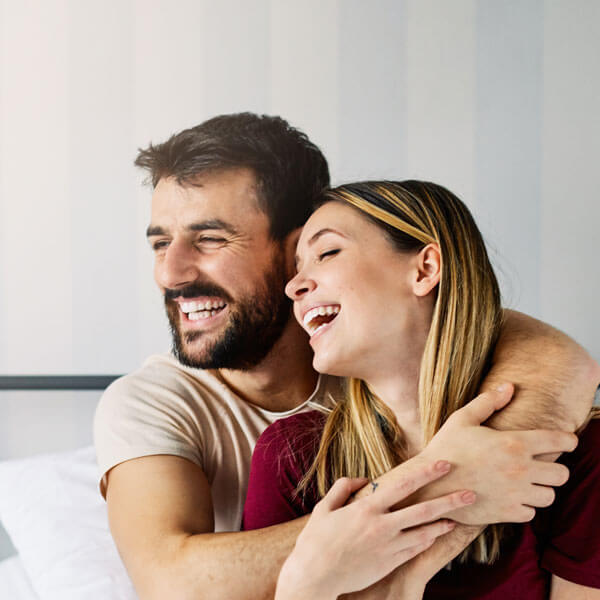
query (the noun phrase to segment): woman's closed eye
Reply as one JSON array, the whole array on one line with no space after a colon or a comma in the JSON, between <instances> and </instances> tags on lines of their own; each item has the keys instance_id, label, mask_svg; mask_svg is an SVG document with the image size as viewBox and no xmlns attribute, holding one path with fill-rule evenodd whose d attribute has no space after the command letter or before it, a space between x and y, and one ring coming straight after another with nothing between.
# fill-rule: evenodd
<instances>
[{"instance_id":1,"label":"woman's closed eye","mask_svg":"<svg viewBox=\"0 0 600 600\"><path fill-rule=\"evenodd\" d=\"M320 262L329 257L337 255L341 250L342 249L336 248L319 253L318 256L318 262Z\"/></svg>"}]
</instances>

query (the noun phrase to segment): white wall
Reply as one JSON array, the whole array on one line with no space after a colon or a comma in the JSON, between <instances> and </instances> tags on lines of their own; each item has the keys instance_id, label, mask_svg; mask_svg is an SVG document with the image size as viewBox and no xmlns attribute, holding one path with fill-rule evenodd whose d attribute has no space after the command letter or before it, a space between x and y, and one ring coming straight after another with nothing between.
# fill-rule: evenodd
<instances>
[{"instance_id":1,"label":"white wall","mask_svg":"<svg viewBox=\"0 0 600 600\"><path fill-rule=\"evenodd\" d=\"M600 220L600 168L600 81L597 69L600 57L600 3L595 0L382 0L366 2L359 0L219 0L0 0L0 373L118 373L134 369L148 354L168 348L169 339L160 301L151 280L151 257L144 240L150 194L131 164L138 148L219 113L246 110L280 114L304 130L326 151L335 181L369 177L425 178L443 183L461 195L475 212L501 269L506 302L569 331L600 360L600 323L595 310L600 291L596 229Z\"/></svg>"}]
</instances>

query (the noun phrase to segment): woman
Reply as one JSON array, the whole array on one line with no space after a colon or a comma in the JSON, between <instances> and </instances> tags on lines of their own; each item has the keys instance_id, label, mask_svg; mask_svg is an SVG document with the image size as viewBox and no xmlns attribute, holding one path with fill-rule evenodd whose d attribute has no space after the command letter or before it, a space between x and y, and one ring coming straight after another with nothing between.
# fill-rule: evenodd
<instances>
[{"instance_id":1,"label":"woman","mask_svg":"<svg viewBox=\"0 0 600 600\"><path fill-rule=\"evenodd\" d=\"M309 512L323 496L335 505L335 481L342 476L372 480L420 451L453 413L474 397L488 366L501 322L500 292L480 234L466 206L446 189L431 183L408 181L353 183L328 192L323 203L306 224L298 244L298 272L285 291L294 302L295 316L307 331L315 354L313 365L319 371L350 378L347 401L339 404L328 417L309 412L271 426L256 447L264 450L253 463L244 520L246 527L260 527L275 523L251 518L256 514L288 514L290 518ZM598 426L598 420L586 428L577 450L565 460L571 469L571 478L551 508L539 512L532 523L508 528L492 525L469 546L451 568L437 574L427 586L425 598L547 598L552 587L552 598L574 596L582 586L600 588L600 533L589 509L600 502L597 482ZM270 479L280 487L266 508L256 512L256 482ZM335 597L339 591L316 586L315 597ZM283 570L291 573L295 558L293 552ZM284 583L277 587L280 598L287 597ZM287 451L287 439L294 439L294 451ZM264 448L279 461L265 460Z\"/></svg>"}]
</instances>

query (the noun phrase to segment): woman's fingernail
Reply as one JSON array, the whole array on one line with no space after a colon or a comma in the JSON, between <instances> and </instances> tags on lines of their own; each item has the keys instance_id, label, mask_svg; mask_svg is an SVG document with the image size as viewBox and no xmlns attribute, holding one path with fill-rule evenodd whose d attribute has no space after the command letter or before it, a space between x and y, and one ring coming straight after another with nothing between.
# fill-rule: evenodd
<instances>
[{"instance_id":1,"label":"woman's fingernail","mask_svg":"<svg viewBox=\"0 0 600 600\"><path fill-rule=\"evenodd\" d=\"M475 502L476 498L476 494L472 491L466 491L461 494L461 498L464 503L467 504L471 504Z\"/></svg>"},{"instance_id":2,"label":"woman's fingernail","mask_svg":"<svg viewBox=\"0 0 600 600\"><path fill-rule=\"evenodd\" d=\"M502 392L506 390L507 389L507 385L506 383L502 383L495 389L499 392Z\"/></svg>"},{"instance_id":3,"label":"woman's fingernail","mask_svg":"<svg viewBox=\"0 0 600 600\"><path fill-rule=\"evenodd\" d=\"M440 460L435 463L434 467L436 471L442 472L446 472L450 470L450 464L448 461Z\"/></svg>"}]
</instances>

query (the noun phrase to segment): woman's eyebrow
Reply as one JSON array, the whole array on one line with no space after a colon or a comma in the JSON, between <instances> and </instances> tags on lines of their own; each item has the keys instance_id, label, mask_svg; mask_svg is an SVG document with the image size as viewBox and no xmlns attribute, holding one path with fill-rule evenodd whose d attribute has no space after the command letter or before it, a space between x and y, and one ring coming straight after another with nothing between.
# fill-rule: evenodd
<instances>
[{"instance_id":1,"label":"woman's eyebrow","mask_svg":"<svg viewBox=\"0 0 600 600\"><path fill-rule=\"evenodd\" d=\"M323 228L315 233L307 242L308 246L312 246L319 238L326 234L331 233L335 234L347 239L348 236L345 235L339 231L331 228ZM297 269L300 262L300 258L297 253L295 256L295 264Z\"/></svg>"},{"instance_id":2,"label":"woman's eyebrow","mask_svg":"<svg viewBox=\"0 0 600 600\"><path fill-rule=\"evenodd\" d=\"M311 247L319 238L328 233L332 233L340 236L346 238L346 236L339 231L331 228L323 228L315 233L308 241L307 244Z\"/></svg>"}]
</instances>

